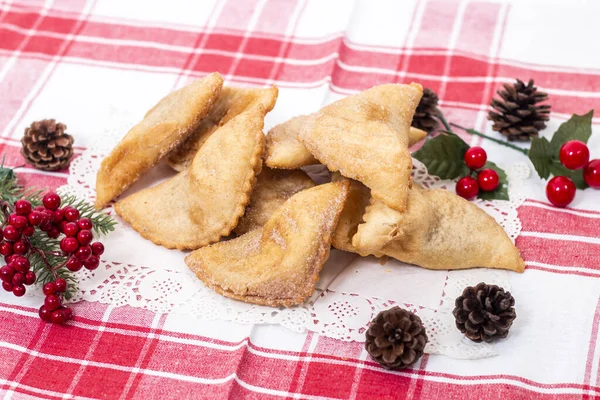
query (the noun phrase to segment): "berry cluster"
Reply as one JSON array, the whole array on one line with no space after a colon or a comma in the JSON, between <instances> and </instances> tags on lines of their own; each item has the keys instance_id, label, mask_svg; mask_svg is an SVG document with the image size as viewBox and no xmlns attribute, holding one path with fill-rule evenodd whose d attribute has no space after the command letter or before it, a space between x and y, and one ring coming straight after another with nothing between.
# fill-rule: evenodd
<instances>
[{"instance_id":1,"label":"berry cluster","mask_svg":"<svg viewBox=\"0 0 600 400\"><path fill-rule=\"evenodd\" d=\"M464 160L466 164L471 170L477 174L477 180L470 175L465 176L458 180L456 187L456 193L460 196L468 200L475 198L480 191L493 191L499 186L499 177L496 171L490 168L482 169L485 165L487 161L487 153L482 147L471 147L466 152L464 156Z\"/></svg>"},{"instance_id":2,"label":"berry cluster","mask_svg":"<svg viewBox=\"0 0 600 400\"><path fill-rule=\"evenodd\" d=\"M84 267L89 270L95 270L99 264L99 257L104 251L104 245L99 242L92 243L94 237L92 232L93 224L89 218L81 218L79 210L71 206L60 208L61 199L58 194L51 192L42 197L42 205L34 208L28 200L19 200L14 203L14 209L7 202L2 206L5 215L3 227L0 231L0 252L7 264L0 269L0 277L4 290L11 292L16 296L22 296L26 293L25 285L32 285L36 280L36 274L31 269L30 256L37 253L54 278L53 282L45 284L43 290L46 297L45 303L39 310L40 317L44 320L56 323L62 323L68 320L72 314L69 308L62 306L62 298L67 288L67 281L58 277L57 270L64 267L75 273ZM60 252L47 252L33 246L30 239L35 233L36 228L52 239L58 239L62 233L64 237L60 242ZM58 256L67 260L60 265L50 265L47 255Z\"/></svg>"},{"instance_id":3,"label":"berry cluster","mask_svg":"<svg viewBox=\"0 0 600 400\"><path fill-rule=\"evenodd\" d=\"M589 160L590 156L589 150L586 144L577 140L572 140L565 143L561 148L559 154L560 163L570 170L578 170L583 168L583 177L585 181L590 187L600 189L600 159ZM549 201L554 205L558 207L565 207L573 201L576 193L576 186L570 178L565 176L556 176L549 180L546 189L546 194Z\"/></svg>"}]
</instances>

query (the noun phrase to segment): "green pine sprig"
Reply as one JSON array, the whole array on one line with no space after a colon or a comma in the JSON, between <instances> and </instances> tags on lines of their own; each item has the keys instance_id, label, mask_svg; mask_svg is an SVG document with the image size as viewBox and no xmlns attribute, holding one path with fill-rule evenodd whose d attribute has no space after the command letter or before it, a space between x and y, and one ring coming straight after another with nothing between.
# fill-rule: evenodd
<instances>
[{"instance_id":1,"label":"green pine sprig","mask_svg":"<svg viewBox=\"0 0 600 400\"><path fill-rule=\"evenodd\" d=\"M94 206L86 201L79 199L74 195L64 195L66 196L61 196L62 200L61 206L72 206L79 210L80 214L80 217L84 217L90 219L93 224L93 228L94 232L100 235L105 235L114 230L116 222L109 214L96 210Z\"/></svg>"}]
</instances>

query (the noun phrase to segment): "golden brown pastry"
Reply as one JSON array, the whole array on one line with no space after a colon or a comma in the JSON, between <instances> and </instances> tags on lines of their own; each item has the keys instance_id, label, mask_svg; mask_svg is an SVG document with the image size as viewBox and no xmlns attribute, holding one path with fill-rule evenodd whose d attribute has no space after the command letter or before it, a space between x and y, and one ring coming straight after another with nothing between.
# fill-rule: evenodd
<instances>
[{"instance_id":1,"label":"golden brown pastry","mask_svg":"<svg viewBox=\"0 0 600 400\"><path fill-rule=\"evenodd\" d=\"M386 255L408 263L431 269L463 269L475 267L497 268L523 272L525 264L518 251L500 225L484 211L472 203L446 190L438 189L424 189L415 184L410 192L407 212L402 213L393 210L380 201L372 199L363 217L364 223L359 224L351 245L363 256L371 254L378 256Z\"/></svg>"},{"instance_id":2,"label":"golden brown pastry","mask_svg":"<svg viewBox=\"0 0 600 400\"><path fill-rule=\"evenodd\" d=\"M96 208L101 208L122 193L146 172L154 166L167 154L184 140L197 128L201 121L207 114L220 93L223 81L222 77L217 73L213 73L178 90L171 93L158 102L145 116L143 120L131 129L123 139L103 161L97 175L96 188Z\"/></svg>"},{"instance_id":3,"label":"golden brown pastry","mask_svg":"<svg viewBox=\"0 0 600 400\"><path fill-rule=\"evenodd\" d=\"M195 249L216 241L229 234L236 225L250 199L250 193L262 166L262 156L264 149L263 120L266 110L259 104L253 108L238 115L210 136L195 156L191 167L163 183L136 193L120 201L114 207L119 215L144 237L167 248L188 249Z\"/></svg>"},{"instance_id":4,"label":"golden brown pastry","mask_svg":"<svg viewBox=\"0 0 600 400\"><path fill-rule=\"evenodd\" d=\"M350 181L349 192L337 226L332 239L332 245L337 249L355 253L359 252L352 246L352 238L356 233L359 225L363 222L362 218L370 201L370 190L361 183L344 177L338 172L332 173L332 181Z\"/></svg>"},{"instance_id":5,"label":"golden brown pastry","mask_svg":"<svg viewBox=\"0 0 600 400\"><path fill-rule=\"evenodd\" d=\"M218 99L208 114L190 136L171 152L168 158L169 165L177 171L182 171L190 165L195 155L205 141L221 126L239 114L253 107L257 104L261 104L267 113L272 110L276 102L278 95L278 90L276 86L269 88L239 88L224 86Z\"/></svg>"},{"instance_id":6,"label":"golden brown pastry","mask_svg":"<svg viewBox=\"0 0 600 400\"><path fill-rule=\"evenodd\" d=\"M319 273L330 252L331 238L348 192L348 182L337 182L322 185L299 192L288 200L275 212L264 226L233 239L196 250L186 257L186 263L195 274L208 286L225 296L251 303L273 306L290 306L303 303L313 292L319 277Z\"/></svg>"},{"instance_id":7,"label":"golden brown pastry","mask_svg":"<svg viewBox=\"0 0 600 400\"><path fill-rule=\"evenodd\" d=\"M272 128L267 134L266 140L265 159L264 164L272 168L283 169L295 169L319 163L303 144L299 140L298 135L303 124L311 117L307 115L301 115L293 118ZM409 128L409 147L425 138L427 134L425 131L412 127Z\"/></svg>"},{"instance_id":8,"label":"golden brown pastry","mask_svg":"<svg viewBox=\"0 0 600 400\"><path fill-rule=\"evenodd\" d=\"M399 211L406 211L412 161L408 148L410 123L422 94L422 86L414 83L409 85L390 84L377 86L353 96L347 97L324 108L310 117L302 126L299 137L301 141L315 158L327 166L330 171L340 171L342 175L359 181L371 189L372 196L383 201L390 207Z\"/></svg>"},{"instance_id":9,"label":"golden brown pastry","mask_svg":"<svg viewBox=\"0 0 600 400\"><path fill-rule=\"evenodd\" d=\"M300 170L287 171L285 170L274 170L263 166L262 172L257 176L257 181L253 189L250 202L246 209L245 213L234 230L235 234L240 235L263 226L267 222L269 218L285 201L298 192L313 187L314 183L308 175Z\"/></svg>"}]
</instances>

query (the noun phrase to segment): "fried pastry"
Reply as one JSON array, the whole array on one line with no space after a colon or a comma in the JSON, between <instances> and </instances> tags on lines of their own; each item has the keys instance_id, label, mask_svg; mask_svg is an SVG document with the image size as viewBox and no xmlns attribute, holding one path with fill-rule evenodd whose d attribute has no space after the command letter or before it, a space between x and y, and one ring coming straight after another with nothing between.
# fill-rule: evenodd
<instances>
[{"instance_id":1,"label":"fried pastry","mask_svg":"<svg viewBox=\"0 0 600 400\"><path fill-rule=\"evenodd\" d=\"M411 121L422 94L422 86L414 83L409 85L390 84L377 86L353 96L347 97L324 108L312 116L302 125L299 136L300 140L313 155L331 171L340 171L344 176L360 181L371 189L371 196L383 201L390 207L399 211L406 211L411 177L412 161L408 148L408 135Z\"/></svg>"},{"instance_id":2,"label":"fried pastry","mask_svg":"<svg viewBox=\"0 0 600 400\"><path fill-rule=\"evenodd\" d=\"M122 193L192 133L208 113L220 93L223 81L222 77L217 73L213 73L178 90L171 93L158 102L145 116L143 120L131 129L113 150L110 155L103 160L97 175L96 188L96 208L101 208Z\"/></svg>"},{"instance_id":3,"label":"fried pastry","mask_svg":"<svg viewBox=\"0 0 600 400\"><path fill-rule=\"evenodd\" d=\"M210 111L191 135L176 148L171 152L168 158L169 165L177 171L182 171L190 165L196 153L207 139L221 126L236 116L258 104L262 105L267 113L272 110L276 102L278 95L278 90L276 86L269 88L244 88L228 87L223 87L219 97Z\"/></svg>"},{"instance_id":4,"label":"fried pastry","mask_svg":"<svg viewBox=\"0 0 600 400\"><path fill-rule=\"evenodd\" d=\"M250 202L246 209L245 213L234 230L235 234L240 235L260 227L264 225L272 214L288 199L296 193L314 186L314 183L306 173L300 170L287 171L285 170L275 170L264 167L258 176L256 184L253 189Z\"/></svg>"},{"instance_id":5,"label":"fried pastry","mask_svg":"<svg viewBox=\"0 0 600 400\"><path fill-rule=\"evenodd\" d=\"M370 201L370 192L368 188L358 181L351 180L342 176L339 172L332 173L332 181L350 181L349 192L337 226L332 239L332 245L337 249L355 253L359 252L352 246L352 237L356 234L358 226L363 222L362 218Z\"/></svg>"},{"instance_id":6,"label":"fried pastry","mask_svg":"<svg viewBox=\"0 0 600 400\"><path fill-rule=\"evenodd\" d=\"M349 182L337 182L322 185L299 192L288 200L275 212L264 226L231 240L218 243L196 250L186 257L186 262L189 267L205 284L224 296L252 303L273 306L290 306L302 303L313 293L320 271L330 252L331 238L348 193Z\"/></svg>"},{"instance_id":7,"label":"fried pastry","mask_svg":"<svg viewBox=\"0 0 600 400\"><path fill-rule=\"evenodd\" d=\"M301 115L293 118L272 128L267 134L266 140L265 159L265 164L271 168L284 169L295 169L319 163L303 144L299 140L298 135L303 124L311 117L307 115ZM409 128L409 147L425 138L427 134L425 131L412 127Z\"/></svg>"},{"instance_id":8,"label":"fried pastry","mask_svg":"<svg viewBox=\"0 0 600 400\"><path fill-rule=\"evenodd\" d=\"M115 204L115 211L138 232L144 237L167 248L188 249L195 249L216 241L229 234L236 225L250 199L250 193L262 166L262 156L264 149L264 140L263 129L265 109L259 104L235 117L209 137L194 158L191 167L163 183L136 193Z\"/></svg>"},{"instance_id":9,"label":"fried pastry","mask_svg":"<svg viewBox=\"0 0 600 400\"><path fill-rule=\"evenodd\" d=\"M394 210L378 200L372 199L363 217L364 223L359 225L351 243L361 256L372 254L377 256L386 255L408 263L431 269L463 269L475 267L495 268L523 272L524 264L518 250L513 244L501 226L489 215L474 204L446 190L438 189L424 189L415 184L410 192L407 212L401 213Z\"/></svg>"}]
</instances>

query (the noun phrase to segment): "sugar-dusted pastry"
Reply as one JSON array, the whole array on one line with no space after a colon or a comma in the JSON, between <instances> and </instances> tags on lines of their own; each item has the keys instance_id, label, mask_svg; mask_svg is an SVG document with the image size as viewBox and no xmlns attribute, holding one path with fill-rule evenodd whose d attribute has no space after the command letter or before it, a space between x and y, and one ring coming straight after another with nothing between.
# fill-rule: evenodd
<instances>
[{"instance_id":1,"label":"sugar-dusted pastry","mask_svg":"<svg viewBox=\"0 0 600 400\"><path fill-rule=\"evenodd\" d=\"M315 113L302 125L299 138L311 153L331 171L340 171L344 176L360 181L371 189L371 196L383 201L390 207L399 211L406 210L411 177L412 161L408 148L410 123L422 94L422 86L414 83L409 85L390 84L377 86L353 96L347 97L332 104Z\"/></svg>"},{"instance_id":2,"label":"sugar-dusted pastry","mask_svg":"<svg viewBox=\"0 0 600 400\"><path fill-rule=\"evenodd\" d=\"M345 180L350 182L349 192L337 226L332 239L332 245L337 249L355 253L359 252L352 246L352 239L357 231L359 224L363 222L362 218L370 201L370 190L360 182L343 177L339 172L332 173L332 181L336 182Z\"/></svg>"},{"instance_id":3,"label":"sugar-dusted pastry","mask_svg":"<svg viewBox=\"0 0 600 400\"><path fill-rule=\"evenodd\" d=\"M167 248L188 249L195 249L216 241L229 234L236 225L250 199L251 191L262 165L262 156L264 149L263 120L266 110L259 104L253 108L235 117L210 136L195 156L191 167L157 186L140 191L116 203L115 211L138 232L144 237Z\"/></svg>"},{"instance_id":4,"label":"sugar-dusted pastry","mask_svg":"<svg viewBox=\"0 0 600 400\"><path fill-rule=\"evenodd\" d=\"M461 269L479 267L505 269L523 273L524 263L518 251L501 226L489 215L474 204L446 190L438 189L424 189L415 184L410 192L407 212L402 213L393 210L380 201L372 199L363 218L364 222L358 226L352 242L354 248L363 256L373 254L377 256L386 255L408 263L431 269Z\"/></svg>"},{"instance_id":5,"label":"sugar-dusted pastry","mask_svg":"<svg viewBox=\"0 0 600 400\"><path fill-rule=\"evenodd\" d=\"M272 110L276 102L278 95L278 90L276 86L268 88L239 88L224 86L219 96L213 107L192 134L176 148L171 152L168 158L169 165L177 171L182 171L190 165L196 153L207 139L221 126L236 116L258 104L262 105L267 113Z\"/></svg>"},{"instance_id":6,"label":"sugar-dusted pastry","mask_svg":"<svg viewBox=\"0 0 600 400\"><path fill-rule=\"evenodd\" d=\"M265 164L271 168L284 169L295 169L319 163L303 144L299 140L298 135L303 124L311 117L307 115L302 115L293 118L272 128L267 134L266 140L265 159ZM425 138L427 134L425 131L412 127L409 128L409 147Z\"/></svg>"},{"instance_id":7,"label":"sugar-dusted pastry","mask_svg":"<svg viewBox=\"0 0 600 400\"><path fill-rule=\"evenodd\" d=\"M113 150L110 155L103 160L97 175L96 188L96 208L101 208L123 192L193 132L208 113L220 93L223 81L222 77L217 73L213 73L182 88L167 95L146 114L143 120L133 127Z\"/></svg>"},{"instance_id":8,"label":"sugar-dusted pastry","mask_svg":"<svg viewBox=\"0 0 600 400\"><path fill-rule=\"evenodd\" d=\"M290 306L302 303L313 293L320 271L330 252L331 238L348 193L348 182L337 182L322 185L299 192L288 200L275 212L264 226L231 240L218 243L196 250L186 257L186 262L189 267L207 286L228 297L252 303L274 306Z\"/></svg>"},{"instance_id":9,"label":"sugar-dusted pastry","mask_svg":"<svg viewBox=\"0 0 600 400\"><path fill-rule=\"evenodd\" d=\"M314 183L306 173L300 170L287 171L285 170L274 170L263 166L262 172L257 176L257 181L253 189L250 202L246 208L245 213L240 220L233 233L240 235L257 228L261 227L267 222L269 218L285 201L298 192L313 187Z\"/></svg>"}]
</instances>

